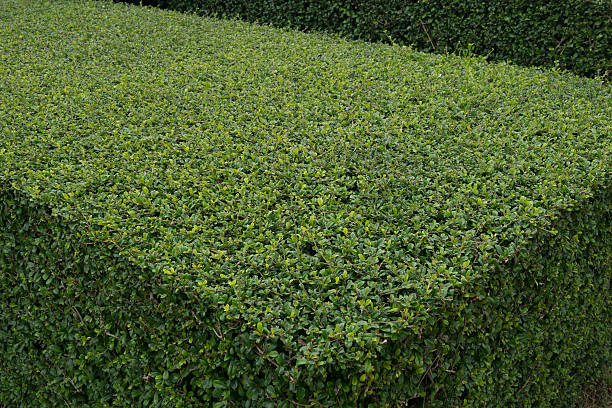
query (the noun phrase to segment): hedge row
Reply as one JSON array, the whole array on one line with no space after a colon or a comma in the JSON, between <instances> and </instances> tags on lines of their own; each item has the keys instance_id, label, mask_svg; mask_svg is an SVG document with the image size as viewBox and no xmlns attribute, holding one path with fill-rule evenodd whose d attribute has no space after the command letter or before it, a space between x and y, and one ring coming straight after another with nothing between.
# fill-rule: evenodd
<instances>
[{"instance_id":1,"label":"hedge row","mask_svg":"<svg viewBox=\"0 0 612 408\"><path fill-rule=\"evenodd\" d=\"M208 15L237 16L251 22L256 21L308 30L320 30L372 41L391 41L407 45L429 52L459 51L469 49L478 54L487 56L493 60L511 60L519 65L532 66L560 67L581 75L609 77L612 73L612 0L571 0L567 1L545 0L313 0L126 0L133 3L154 5L184 11L194 11Z\"/></svg>"},{"instance_id":2,"label":"hedge row","mask_svg":"<svg viewBox=\"0 0 612 408\"><path fill-rule=\"evenodd\" d=\"M594 80L460 57L421 54L399 46L374 45L108 2L0 0L0 341L0 407L212 407L499 406L571 406L583 384L594 379L611 360L612 196L612 88Z\"/></svg>"}]
</instances>

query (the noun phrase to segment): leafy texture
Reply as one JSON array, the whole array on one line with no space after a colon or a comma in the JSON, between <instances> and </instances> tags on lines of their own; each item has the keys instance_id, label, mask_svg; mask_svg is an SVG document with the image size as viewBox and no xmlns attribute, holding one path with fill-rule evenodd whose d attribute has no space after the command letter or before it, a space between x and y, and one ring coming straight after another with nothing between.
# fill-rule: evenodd
<instances>
[{"instance_id":1,"label":"leafy texture","mask_svg":"<svg viewBox=\"0 0 612 408\"><path fill-rule=\"evenodd\" d=\"M422 50L437 52L469 50L496 60L510 60L521 65L557 66L587 76L599 75L609 77L612 73L612 0L571 0L567 1L547 0L534 1L520 0L282 0L124 0L132 3L153 5L185 11L193 11L210 15L237 16L244 19L309 30L321 30L361 39L413 45Z\"/></svg>"},{"instance_id":2,"label":"leafy texture","mask_svg":"<svg viewBox=\"0 0 612 408\"><path fill-rule=\"evenodd\" d=\"M0 0L0 406L292 407L392 406L415 402L436 406L570 406L581 386L612 360L610 286L612 275L611 88L597 81L467 58L421 54L404 47L369 44L107 2Z\"/></svg>"}]
</instances>

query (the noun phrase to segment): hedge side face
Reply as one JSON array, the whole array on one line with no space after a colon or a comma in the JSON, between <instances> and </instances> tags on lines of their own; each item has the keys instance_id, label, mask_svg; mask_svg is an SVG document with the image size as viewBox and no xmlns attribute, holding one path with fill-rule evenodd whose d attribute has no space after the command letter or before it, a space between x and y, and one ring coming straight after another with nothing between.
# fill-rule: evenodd
<instances>
[{"instance_id":1,"label":"hedge side face","mask_svg":"<svg viewBox=\"0 0 612 408\"><path fill-rule=\"evenodd\" d=\"M402 47L362 43L106 2L0 0L0 406L151 407L399 406L418 403L428 406L571 406L583 384L612 362L610 290L612 249L611 190L612 111L610 86L594 80L485 62L482 58L428 55Z\"/></svg>"},{"instance_id":2,"label":"hedge side face","mask_svg":"<svg viewBox=\"0 0 612 408\"><path fill-rule=\"evenodd\" d=\"M560 67L581 75L609 77L612 73L612 3L608 0L533 1L517 0L429 0L425 1L411 0L285 0L279 1L255 0L149 0L142 3L185 11L194 11L208 15L237 16L243 19L308 30L322 30L360 39L407 44L428 52L462 51L467 49L495 60L511 60L519 65L532 66ZM127 0L140 5L140 0Z\"/></svg>"}]
</instances>

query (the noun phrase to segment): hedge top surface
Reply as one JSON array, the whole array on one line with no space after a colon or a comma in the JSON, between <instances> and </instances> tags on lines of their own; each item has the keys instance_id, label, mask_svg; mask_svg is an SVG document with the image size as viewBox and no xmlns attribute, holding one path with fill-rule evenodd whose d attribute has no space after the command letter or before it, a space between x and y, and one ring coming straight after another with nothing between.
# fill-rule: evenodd
<instances>
[{"instance_id":1,"label":"hedge top surface","mask_svg":"<svg viewBox=\"0 0 612 408\"><path fill-rule=\"evenodd\" d=\"M299 336L308 340L301 353L324 355L329 345L358 333L362 342L381 343L380 333L395 333L427 313L426 305L509 260L538 229L548 228L555 217L610 185L612 132L611 88L594 80L486 62L479 58L427 55L406 48L362 43L144 8L100 2L0 0L0 180L77 226L76 232L97 245L112 245L122 257L163 277L160 284L178 282L183 288L199 292L204 304L228 320L241 320L263 336Z\"/></svg>"}]
</instances>

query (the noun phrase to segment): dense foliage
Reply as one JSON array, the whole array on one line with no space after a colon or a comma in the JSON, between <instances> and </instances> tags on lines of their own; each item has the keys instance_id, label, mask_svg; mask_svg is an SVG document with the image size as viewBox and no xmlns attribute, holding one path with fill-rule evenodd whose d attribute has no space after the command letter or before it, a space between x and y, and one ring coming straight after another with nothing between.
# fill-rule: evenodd
<instances>
[{"instance_id":1,"label":"dense foliage","mask_svg":"<svg viewBox=\"0 0 612 408\"><path fill-rule=\"evenodd\" d=\"M588 79L469 58L422 54L400 46L375 45L107 2L0 0L0 405L4 407L103 406L192 407L326 407L385 406L425 402L430 406L570 406L583 384L611 363L612 193L612 110L610 86Z\"/></svg>"},{"instance_id":2,"label":"dense foliage","mask_svg":"<svg viewBox=\"0 0 612 408\"><path fill-rule=\"evenodd\" d=\"M612 76L612 1L608 0L510 0L277 0L126 0L134 3L154 5L180 10L227 16L238 16L249 21L257 21L309 30L313 29L339 33L350 37L376 41L391 41L416 47L421 50L437 52L469 50L496 60L510 60L521 65L557 66L587 76Z\"/></svg>"}]
</instances>

